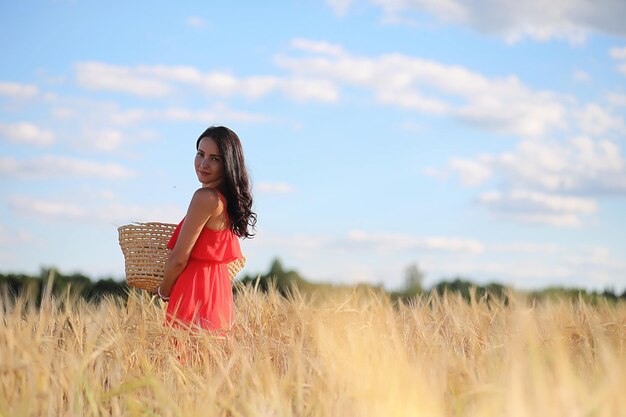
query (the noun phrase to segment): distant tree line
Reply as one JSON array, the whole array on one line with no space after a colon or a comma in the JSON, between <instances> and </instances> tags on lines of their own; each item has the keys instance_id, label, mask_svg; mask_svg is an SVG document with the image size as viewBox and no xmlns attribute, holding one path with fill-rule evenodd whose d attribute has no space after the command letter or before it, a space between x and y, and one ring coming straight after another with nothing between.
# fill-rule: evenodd
<instances>
[{"instance_id":1,"label":"distant tree line","mask_svg":"<svg viewBox=\"0 0 626 417\"><path fill-rule=\"evenodd\" d=\"M39 275L32 275L8 273L0 273L0 300L25 296L39 305L46 292L58 297L80 298L90 302L97 302L108 296L127 297L129 289L125 281L109 277L94 281L81 273L64 274L54 268L42 268ZM423 288L424 275L415 263L406 268L404 287L396 291L385 291L382 286L359 284L356 288L388 294L393 301L409 301L418 297L441 295L445 293L458 294L466 300L488 298L506 299L512 289L497 283L478 285L463 277L457 277L443 280L427 290ZM238 279L239 283L234 286L235 296L241 286L253 286L264 292L274 287L282 296L289 296L295 287L300 294L306 295L315 292L326 292L353 287L330 284L309 282L296 271L285 269L280 260L275 258L266 274L245 275ZM525 292L528 296L541 300L555 298L582 298L586 301L594 302L605 300L613 302L626 301L626 289L620 294L611 289L600 291L588 291L584 289L551 287L540 290Z\"/></svg>"},{"instance_id":2,"label":"distant tree line","mask_svg":"<svg viewBox=\"0 0 626 417\"><path fill-rule=\"evenodd\" d=\"M404 286L401 290L393 291L386 291L380 286L360 284L356 287L363 289L369 289L376 292L386 292L394 300L409 301L414 298L447 293L457 294L469 301L473 296L475 299L492 298L506 299L513 289L498 283L479 285L464 277L455 277L442 280L428 290L423 288L424 275L417 264L411 264L406 268ZM279 259L275 259L272 263L268 272L261 275L246 275L241 280L241 284L257 286L263 292L274 286L282 295L288 296L295 286L300 293L306 294L312 291L331 291L343 286L337 285L312 283L308 281L295 271L285 269ZM617 301L622 300L626 301L626 289L620 294L611 289L606 289L602 291L588 291L584 289L572 288L551 287L546 289L523 292L530 297L540 300L558 298L582 298L586 301L595 302L600 300Z\"/></svg>"},{"instance_id":3,"label":"distant tree line","mask_svg":"<svg viewBox=\"0 0 626 417\"><path fill-rule=\"evenodd\" d=\"M22 297L27 296L28 299L40 304L44 294L48 293L58 297L68 297L72 299L79 297L89 302L97 302L107 296L117 296L126 297L128 293L128 287L124 281L115 280L111 277L93 281L88 277L80 273L64 274L54 268L42 268L39 275L32 275L9 273L4 274L0 273L0 299Z\"/></svg>"}]
</instances>

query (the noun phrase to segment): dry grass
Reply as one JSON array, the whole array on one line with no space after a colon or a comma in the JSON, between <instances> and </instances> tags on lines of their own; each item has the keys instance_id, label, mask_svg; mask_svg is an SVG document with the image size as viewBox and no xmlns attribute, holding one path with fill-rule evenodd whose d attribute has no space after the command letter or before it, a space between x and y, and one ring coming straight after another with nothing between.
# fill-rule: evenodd
<instances>
[{"instance_id":1,"label":"dry grass","mask_svg":"<svg viewBox=\"0 0 626 417\"><path fill-rule=\"evenodd\" d=\"M207 334L192 334L163 327L164 309L145 294L131 294L127 302L112 299L93 305L48 297L40 310L30 308L24 297L9 305L5 298L0 313L0 416L29 416L448 416L617 416L626 413L626 303L591 305L581 302L555 301L530 307L525 299L512 297L510 304L480 301L468 303L454 296L420 300L412 305L395 306L383 295L357 291L336 293L329 297L283 299L274 292L263 294L247 288L237 296L237 324L226 341Z\"/></svg>"}]
</instances>

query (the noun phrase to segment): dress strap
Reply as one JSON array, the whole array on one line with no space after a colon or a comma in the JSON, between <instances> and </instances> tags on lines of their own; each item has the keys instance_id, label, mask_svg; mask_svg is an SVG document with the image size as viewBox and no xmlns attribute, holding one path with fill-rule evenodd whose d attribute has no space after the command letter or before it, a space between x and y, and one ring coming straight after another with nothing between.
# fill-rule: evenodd
<instances>
[{"instance_id":1,"label":"dress strap","mask_svg":"<svg viewBox=\"0 0 626 417\"><path fill-rule=\"evenodd\" d=\"M221 200L225 207L226 209L226 200L222 193L219 190L215 189L214 189L217 194L219 199Z\"/></svg>"},{"instance_id":2,"label":"dress strap","mask_svg":"<svg viewBox=\"0 0 626 417\"><path fill-rule=\"evenodd\" d=\"M229 219L227 208L227 202L225 198L221 192L217 189L214 189L222 202L224 207L224 212L226 217L227 223Z\"/></svg>"}]
</instances>

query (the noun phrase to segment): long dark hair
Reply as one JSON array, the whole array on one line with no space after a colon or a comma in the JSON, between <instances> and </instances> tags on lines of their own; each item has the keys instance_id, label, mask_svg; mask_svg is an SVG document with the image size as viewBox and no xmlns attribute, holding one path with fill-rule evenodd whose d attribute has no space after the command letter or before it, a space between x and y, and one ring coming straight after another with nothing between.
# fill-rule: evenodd
<instances>
[{"instance_id":1,"label":"long dark hair","mask_svg":"<svg viewBox=\"0 0 626 417\"><path fill-rule=\"evenodd\" d=\"M198 149L200 142L203 138L210 138L214 140L221 154L224 164L224 180L220 188L227 201L227 212L229 216L231 229L238 237L249 238L255 236L253 232L257 219L256 213L252 211L253 200L247 170L245 165L242 146L239 138L236 133L224 126L212 126L205 130L199 137L196 143L196 149Z\"/></svg>"}]
</instances>

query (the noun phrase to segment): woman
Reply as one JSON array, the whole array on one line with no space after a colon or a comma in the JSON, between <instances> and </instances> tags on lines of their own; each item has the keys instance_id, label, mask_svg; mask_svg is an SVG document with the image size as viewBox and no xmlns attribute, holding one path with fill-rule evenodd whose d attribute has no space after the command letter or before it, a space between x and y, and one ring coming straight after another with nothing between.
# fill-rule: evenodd
<instances>
[{"instance_id":1,"label":"woman","mask_svg":"<svg viewBox=\"0 0 626 417\"><path fill-rule=\"evenodd\" d=\"M236 133L225 127L209 127L198 139L196 145L195 170L202 187L194 193L186 215L175 230L167 246L172 251L166 263L163 282L154 291L163 301L168 301L167 323L199 327L209 330L228 330L233 324L234 303L231 284L226 264L242 257L238 237L250 238L256 222L256 215L252 210L252 196L240 141Z\"/></svg>"}]
</instances>

